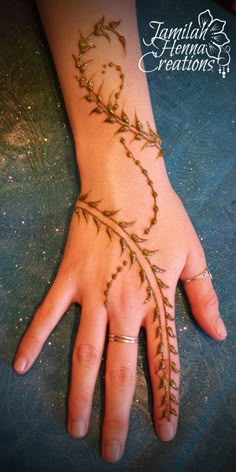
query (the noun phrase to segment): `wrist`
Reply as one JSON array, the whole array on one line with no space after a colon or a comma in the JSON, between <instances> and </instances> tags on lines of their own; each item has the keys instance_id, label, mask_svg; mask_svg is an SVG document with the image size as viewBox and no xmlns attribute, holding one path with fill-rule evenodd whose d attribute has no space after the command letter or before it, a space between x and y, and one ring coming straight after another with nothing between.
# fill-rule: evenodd
<instances>
[{"instance_id":1,"label":"wrist","mask_svg":"<svg viewBox=\"0 0 236 472\"><path fill-rule=\"evenodd\" d=\"M129 183L130 189L134 189L134 185L138 185L140 178L147 174L153 182L154 186L163 187L170 185L164 160L158 148L148 148L142 149L140 142L135 142L130 136L126 137L124 133L121 135L114 134L114 130L110 133L104 133L103 130L98 134L91 133L87 138L80 136L80 138L75 140L76 158L80 174L81 182L83 188L90 187L109 188L113 187L117 184L126 185ZM129 153L133 157L128 157ZM123 139L124 143L120 143Z\"/></svg>"},{"instance_id":2,"label":"wrist","mask_svg":"<svg viewBox=\"0 0 236 472\"><path fill-rule=\"evenodd\" d=\"M129 145L131 140L130 136L125 139L125 146L120 142L121 136L117 137L113 131L113 135L97 136L95 142L90 139L86 140L82 139L76 141L76 152L81 178L81 194L89 194L88 200L93 201L100 201L99 206L105 210L114 211L119 210L123 221L137 221L137 226L134 224L138 231L141 221L143 227L148 228L157 215L160 195L166 195L171 188L165 166L163 157L157 157L158 153L158 149L148 148L141 150L140 142L133 142ZM130 149L132 157L127 156L127 149Z\"/></svg>"}]
</instances>

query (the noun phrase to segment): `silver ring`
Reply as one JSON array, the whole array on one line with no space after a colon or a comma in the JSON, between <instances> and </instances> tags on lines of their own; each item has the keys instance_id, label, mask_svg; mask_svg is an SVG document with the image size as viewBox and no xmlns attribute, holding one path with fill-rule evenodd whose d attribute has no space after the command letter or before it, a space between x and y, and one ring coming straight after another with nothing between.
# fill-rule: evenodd
<instances>
[{"instance_id":1,"label":"silver ring","mask_svg":"<svg viewBox=\"0 0 236 472\"><path fill-rule=\"evenodd\" d=\"M189 283L196 280L200 280L206 278L206 277L210 277L210 279L212 279L212 275L207 267L203 272L196 276L195 277L189 278L183 281L184 285L185 283Z\"/></svg>"},{"instance_id":2,"label":"silver ring","mask_svg":"<svg viewBox=\"0 0 236 472\"><path fill-rule=\"evenodd\" d=\"M109 341L114 342L130 343L135 344L133 343L138 343L138 337L136 336L125 336L119 335L109 334L108 339Z\"/></svg>"}]
</instances>

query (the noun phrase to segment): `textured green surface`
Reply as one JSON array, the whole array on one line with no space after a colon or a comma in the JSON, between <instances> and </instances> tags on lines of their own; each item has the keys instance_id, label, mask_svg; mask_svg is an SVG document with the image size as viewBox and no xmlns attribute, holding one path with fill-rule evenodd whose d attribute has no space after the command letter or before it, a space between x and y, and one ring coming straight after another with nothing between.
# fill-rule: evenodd
<instances>
[{"instance_id":1,"label":"textured green surface","mask_svg":"<svg viewBox=\"0 0 236 472\"><path fill-rule=\"evenodd\" d=\"M231 40L232 54L231 72L224 82L215 72L211 74L173 72L148 75L157 126L164 139L169 173L173 184L188 210L204 245L220 298L223 316L229 332L228 340L222 344L214 342L197 327L189 315L189 309L180 289L177 294L177 328L182 367L181 412L178 436L169 444L161 443L155 436L151 416L151 396L145 356L144 338L142 334L139 356L137 386L133 406L126 454L120 463L112 466L104 463L99 454L103 408L103 366L97 384L90 431L85 440L77 441L68 437L65 426L71 352L79 317L79 308L73 306L47 342L38 361L26 376L18 377L13 371L11 365L19 340L35 310L43 299L53 279L60 261L74 202L79 190L79 178L75 165L73 142L50 54L36 13L31 2L17 0L1 5L0 82L1 93L0 108L1 230L0 252L1 256L0 369L0 471L100 471L107 470L130 471L232 471L234 466L236 393L235 354L235 148L235 18L209 1L180 1L138 2L139 23L141 38L148 33L148 21L158 17L172 25L182 24L207 7L217 16L227 21L227 32Z\"/></svg>"}]
</instances>

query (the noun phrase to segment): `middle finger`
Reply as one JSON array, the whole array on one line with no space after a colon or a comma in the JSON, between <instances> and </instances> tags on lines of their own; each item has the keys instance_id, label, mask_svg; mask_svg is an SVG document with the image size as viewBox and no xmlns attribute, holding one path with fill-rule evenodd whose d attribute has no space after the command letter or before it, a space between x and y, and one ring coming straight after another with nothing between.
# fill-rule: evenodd
<instances>
[{"instance_id":1,"label":"middle finger","mask_svg":"<svg viewBox=\"0 0 236 472\"><path fill-rule=\"evenodd\" d=\"M80 323L73 354L72 375L69 402L69 407L68 430L73 437L79 438L83 437L87 433L94 390L97 377L101 361L104 346L107 320L106 310L103 304L93 301L93 302L86 300L83 305Z\"/></svg>"},{"instance_id":2,"label":"middle finger","mask_svg":"<svg viewBox=\"0 0 236 472\"><path fill-rule=\"evenodd\" d=\"M114 462L120 459L123 454L126 438L127 438L130 412L136 381L136 371L138 343L130 344L132 343L114 342L110 341L107 353L106 378L106 397L105 414L103 432L103 445L102 450L104 459L110 462ZM129 336L133 336L137 337L139 332L139 325L134 328L128 328L116 330L114 326L110 326L110 333L116 335Z\"/></svg>"}]
</instances>

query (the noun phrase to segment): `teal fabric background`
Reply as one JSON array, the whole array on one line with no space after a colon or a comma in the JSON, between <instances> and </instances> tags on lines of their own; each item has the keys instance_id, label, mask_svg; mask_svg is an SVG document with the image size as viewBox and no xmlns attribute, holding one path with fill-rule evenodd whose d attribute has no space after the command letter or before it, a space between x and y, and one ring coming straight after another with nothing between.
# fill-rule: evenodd
<instances>
[{"instance_id":1,"label":"teal fabric background","mask_svg":"<svg viewBox=\"0 0 236 472\"><path fill-rule=\"evenodd\" d=\"M155 19L166 22L167 27L180 26L194 20L201 11L210 8L212 15L227 22L226 31L231 41L231 71L223 81L217 72L155 72L148 75L152 101L157 127L164 140L167 167L173 186L182 199L202 241L220 300L222 314L229 333L228 339L223 343L212 341L194 322L181 287L178 288L176 318L182 368L181 407L178 435L171 443L162 443L155 435L152 421L151 396L145 352L145 335L141 333L136 390L132 409L128 441L125 456L116 466L104 463L99 453L104 402L104 363L97 382L90 431L86 438L79 441L69 438L65 427L72 347L79 321L80 307L72 306L48 340L36 364L24 377L17 376L12 369L12 363L19 340L53 280L61 258L75 199L79 191L79 176L76 169L73 140L49 49L36 11L31 1L14 0L1 3L0 82L1 93L0 104L0 160L1 178L0 197L1 239L0 243L1 297L0 326L0 470L22 472L106 471L191 472L229 472L235 470L236 434L236 417L235 262L235 219L236 201L235 190L236 32L235 17L209 0L192 1L180 0L138 1L138 16L141 38L149 36L149 21Z\"/></svg>"}]
</instances>

